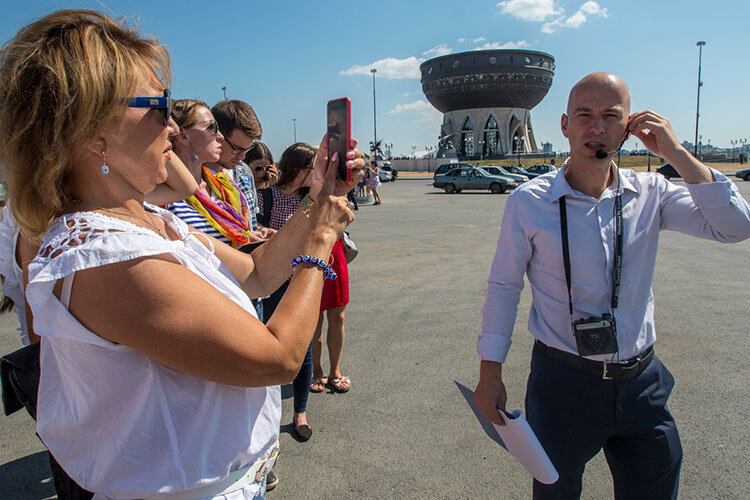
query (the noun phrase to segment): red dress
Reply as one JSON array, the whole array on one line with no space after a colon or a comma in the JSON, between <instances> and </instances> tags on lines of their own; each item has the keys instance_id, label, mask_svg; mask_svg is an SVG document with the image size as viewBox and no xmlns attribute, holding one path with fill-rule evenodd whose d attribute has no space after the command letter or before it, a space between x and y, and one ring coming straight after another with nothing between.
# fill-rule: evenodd
<instances>
[{"instance_id":1,"label":"red dress","mask_svg":"<svg viewBox=\"0 0 750 500\"><path fill-rule=\"evenodd\" d=\"M349 304L349 285L348 268L345 257L342 240L338 239L334 245L329 260L329 264L332 260L331 266L333 270L337 275L337 280L326 279L324 284L321 303L320 311L324 311Z\"/></svg>"}]
</instances>

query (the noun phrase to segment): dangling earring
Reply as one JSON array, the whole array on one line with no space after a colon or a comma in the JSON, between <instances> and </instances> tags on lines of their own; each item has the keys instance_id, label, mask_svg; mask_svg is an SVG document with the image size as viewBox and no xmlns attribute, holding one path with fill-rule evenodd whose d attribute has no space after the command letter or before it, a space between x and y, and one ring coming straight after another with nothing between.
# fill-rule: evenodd
<instances>
[{"instance_id":1,"label":"dangling earring","mask_svg":"<svg viewBox=\"0 0 750 500\"><path fill-rule=\"evenodd\" d=\"M198 156L192 152L190 152L190 158L192 162L194 162L198 160Z\"/></svg>"},{"instance_id":2,"label":"dangling earring","mask_svg":"<svg viewBox=\"0 0 750 500\"><path fill-rule=\"evenodd\" d=\"M102 174L106 176L109 172L109 167L106 163L106 153L103 149L102 154L102 165L100 169Z\"/></svg>"}]
</instances>

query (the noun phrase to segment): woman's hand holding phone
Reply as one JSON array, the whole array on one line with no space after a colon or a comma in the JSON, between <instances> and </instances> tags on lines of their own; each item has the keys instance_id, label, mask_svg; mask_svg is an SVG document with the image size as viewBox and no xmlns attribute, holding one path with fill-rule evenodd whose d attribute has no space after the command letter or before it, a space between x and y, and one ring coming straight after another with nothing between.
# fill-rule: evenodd
<instances>
[{"instance_id":1,"label":"woman's hand holding phone","mask_svg":"<svg viewBox=\"0 0 750 500\"><path fill-rule=\"evenodd\" d=\"M348 181L336 180L332 195L336 196L345 196L350 190L354 188L362 177L362 171L365 165L361 151L355 147L358 143L356 139L350 139L349 146L346 159L338 159L338 161L343 161L345 165L351 172L351 180ZM306 183L310 189L310 196L316 201L321 189L329 166L327 134L322 140L314 161L313 170L307 178ZM331 168L336 169L339 163Z\"/></svg>"}]
</instances>

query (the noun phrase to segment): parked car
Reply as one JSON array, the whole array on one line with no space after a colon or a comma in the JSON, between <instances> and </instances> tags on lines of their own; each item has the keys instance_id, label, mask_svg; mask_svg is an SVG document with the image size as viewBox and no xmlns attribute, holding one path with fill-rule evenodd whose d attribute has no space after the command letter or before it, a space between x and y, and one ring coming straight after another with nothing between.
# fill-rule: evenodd
<instances>
[{"instance_id":1,"label":"parked car","mask_svg":"<svg viewBox=\"0 0 750 500\"><path fill-rule=\"evenodd\" d=\"M478 167L470 166L461 166L443 174L436 175L432 186L440 189L444 189L447 194L458 193L465 189L488 189L493 193L503 193L508 190L516 187L516 181L506 176L498 175L492 175Z\"/></svg>"},{"instance_id":2,"label":"parked car","mask_svg":"<svg viewBox=\"0 0 750 500\"><path fill-rule=\"evenodd\" d=\"M506 166L502 168L513 174L518 174L527 176L530 179L532 179L539 176L541 174L537 174L516 166Z\"/></svg>"},{"instance_id":3,"label":"parked car","mask_svg":"<svg viewBox=\"0 0 750 500\"><path fill-rule=\"evenodd\" d=\"M681 176L671 164L667 163L657 169L657 172L661 174L668 180L672 178L681 178Z\"/></svg>"},{"instance_id":4,"label":"parked car","mask_svg":"<svg viewBox=\"0 0 750 500\"><path fill-rule=\"evenodd\" d=\"M750 181L750 168L746 169L738 170L735 174L736 178L741 178L745 181Z\"/></svg>"},{"instance_id":5,"label":"parked car","mask_svg":"<svg viewBox=\"0 0 750 500\"><path fill-rule=\"evenodd\" d=\"M392 166L390 162L386 161L382 162L378 162L381 174L385 171L390 173L390 180L391 182L395 181L398 175L398 172L396 168ZM387 182L383 178L382 174L381 177L381 182Z\"/></svg>"},{"instance_id":6,"label":"parked car","mask_svg":"<svg viewBox=\"0 0 750 500\"><path fill-rule=\"evenodd\" d=\"M395 181L399 171L394 168L389 161L382 161L378 160L378 167L380 170L380 182L391 182Z\"/></svg>"},{"instance_id":7,"label":"parked car","mask_svg":"<svg viewBox=\"0 0 750 500\"><path fill-rule=\"evenodd\" d=\"M482 169L492 175L500 175L509 177L515 180L518 185L529 180L529 177L525 175L512 173L507 171L504 167L494 166L481 166Z\"/></svg>"},{"instance_id":8,"label":"parked car","mask_svg":"<svg viewBox=\"0 0 750 500\"><path fill-rule=\"evenodd\" d=\"M463 167L473 167L473 165L465 163L457 163L456 162L452 163L442 164L435 169L433 176L433 181L437 175L445 174L450 171L460 166Z\"/></svg>"},{"instance_id":9,"label":"parked car","mask_svg":"<svg viewBox=\"0 0 750 500\"><path fill-rule=\"evenodd\" d=\"M536 164L526 169L529 172L541 175L550 172L555 171L557 167L547 164Z\"/></svg>"},{"instance_id":10,"label":"parked car","mask_svg":"<svg viewBox=\"0 0 750 500\"><path fill-rule=\"evenodd\" d=\"M379 167L379 176L381 183L388 182L392 182L393 180L392 174L390 170L384 170L383 167Z\"/></svg>"}]
</instances>

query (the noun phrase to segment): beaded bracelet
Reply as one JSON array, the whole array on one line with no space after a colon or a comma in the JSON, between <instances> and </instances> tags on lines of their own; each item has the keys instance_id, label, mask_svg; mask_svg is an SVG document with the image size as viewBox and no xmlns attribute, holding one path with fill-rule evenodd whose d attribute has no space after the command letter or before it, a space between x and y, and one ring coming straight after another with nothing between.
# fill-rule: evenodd
<instances>
[{"instance_id":1,"label":"beaded bracelet","mask_svg":"<svg viewBox=\"0 0 750 500\"><path fill-rule=\"evenodd\" d=\"M291 265L293 270L301 263L308 263L319 267L323 271L324 275L324 279L336 280L337 276L329 264L327 264L325 260L316 258L309 255L300 255L292 260Z\"/></svg>"}]
</instances>

